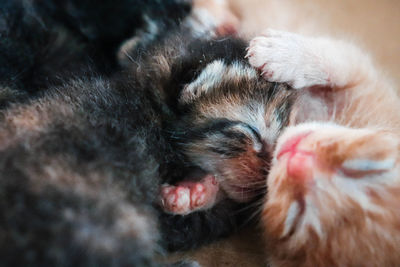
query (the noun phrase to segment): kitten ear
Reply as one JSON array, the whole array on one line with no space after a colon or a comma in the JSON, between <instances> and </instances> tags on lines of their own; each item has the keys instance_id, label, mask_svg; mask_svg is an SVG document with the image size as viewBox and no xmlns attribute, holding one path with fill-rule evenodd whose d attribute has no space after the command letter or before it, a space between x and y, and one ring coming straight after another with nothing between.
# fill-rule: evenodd
<instances>
[{"instance_id":1,"label":"kitten ear","mask_svg":"<svg viewBox=\"0 0 400 267\"><path fill-rule=\"evenodd\" d=\"M229 83L229 85L233 81L238 81L242 80L249 81L257 78L257 72L252 68L243 62L237 61L231 63L227 63L222 59L218 59L213 61L206 66L204 68L196 78L195 80L185 86L181 94L180 101L182 103L189 103L204 95L213 90L224 90L222 85Z\"/></svg>"},{"instance_id":2,"label":"kitten ear","mask_svg":"<svg viewBox=\"0 0 400 267\"><path fill-rule=\"evenodd\" d=\"M211 89L221 83L223 76L226 71L226 67L225 63L221 60L215 60L204 68L198 77L193 81L185 86L183 90L179 101L182 103L189 103L193 101L202 95L206 93Z\"/></svg>"}]
</instances>

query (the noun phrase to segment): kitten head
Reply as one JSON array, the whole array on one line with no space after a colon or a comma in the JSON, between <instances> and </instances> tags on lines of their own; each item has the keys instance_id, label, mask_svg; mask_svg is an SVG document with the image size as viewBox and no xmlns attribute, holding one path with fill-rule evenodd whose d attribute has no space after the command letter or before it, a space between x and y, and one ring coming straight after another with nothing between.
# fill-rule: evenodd
<instances>
[{"instance_id":1,"label":"kitten head","mask_svg":"<svg viewBox=\"0 0 400 267\"><path fill-rule=\"evenodd\" d=\"M181 102L187 104L189 111L185 119L185 125L191 125L190 129L185 129L182 137L184 141L184 149L190 160L206 171L216 176L225 192L236 201L246 201L265 191L265 180L267 176L275 142L281 131L288 124L291 107L295 92L290 90L286 86L264 81L244 60L227 62L219 58L206 65L193 81L186 85L181 95Z\"/></svg>"},{"instance_id":2,"label":"kitten head","mask_svg":"<svg viewBox=\"0 0 400 267\"><path fill-rule=\"evenodd\" d=\"M398 139L387 132L346 128L334 125L312 123L288 128L278 141L273 160L273 165L268 178L268 195L262 216L272 263L282 266L357 266L361 265L376 266L393 266L399 263L400 225L399 203L400 199L400 164L398 152L400 147Z\"/></svg>"}]
</instances>

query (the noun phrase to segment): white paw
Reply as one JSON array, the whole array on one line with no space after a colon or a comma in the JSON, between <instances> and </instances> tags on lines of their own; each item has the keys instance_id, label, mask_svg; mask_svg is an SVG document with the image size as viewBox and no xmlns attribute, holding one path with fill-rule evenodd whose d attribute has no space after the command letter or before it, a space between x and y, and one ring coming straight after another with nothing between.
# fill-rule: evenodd
<instances>
[{"instance_id":1,"label":"white paw","mask_svg":"<svg viewBox=\"0 0 400 267\"><path fill-rule=\"evenodd\" d=\"M319 45L316 39L304 37L303 36L287 32L272 30L267 30L260 36L253 39L250 43L247 56L251 65L260 70L263 77L269 81L276 82L284 82L289 84L296 89L318 85L323 85L327 83L328 75L323 69L322 63L319 60L318 53Z\"/></svg>"}]
</instances>

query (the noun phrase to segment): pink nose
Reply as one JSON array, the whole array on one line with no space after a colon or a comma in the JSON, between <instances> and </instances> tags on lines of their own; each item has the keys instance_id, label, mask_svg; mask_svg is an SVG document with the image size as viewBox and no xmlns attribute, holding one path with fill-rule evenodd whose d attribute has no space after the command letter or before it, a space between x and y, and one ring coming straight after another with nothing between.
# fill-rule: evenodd
<instances>
[{"instance_id":1,"label":"pink nose","mask_svg":"<svg viewBox=\"0 0 400 267\"><path fill-rule=\"evenodd\" d=\"M288 154L287 167L287 172L288 176L294 179L299 182L303 182L307 180L312 178L312 172L315 165L315 156L313 152L300 150L298 146L301 142L304 139L312 133L310 132L306 132L295 136L286 141L282 146L278 154L278 160L282 155Z\"/></svg>"},{"instance_id":2,"label":"pink nose","mask_svg":"<svg viewBox=\"0 0 400 267\"><path fill-rule=\"evenodd\" d=\"M313 169L315 166L315 160L314 153L305 151L293 150L290 154L287 163L287 172L288 176L295 180L299 182L304 182L310 179L312 179L313 175Z\"/></svg>"},{"instance_id":3,"label":"pink nose","mask_svg":"<svg viewBox=\"0 0 400 267\"><path fill-rule=\"evenodd\" d=\"M278 159L283 155L287 153L290 153L296 150L298 145L299 145L302 140L311 134L310 130L309 132L301 133L290 138L284 142L284 143L281 147L279 152L277 156Z\"/></svg>"}]
</instances>

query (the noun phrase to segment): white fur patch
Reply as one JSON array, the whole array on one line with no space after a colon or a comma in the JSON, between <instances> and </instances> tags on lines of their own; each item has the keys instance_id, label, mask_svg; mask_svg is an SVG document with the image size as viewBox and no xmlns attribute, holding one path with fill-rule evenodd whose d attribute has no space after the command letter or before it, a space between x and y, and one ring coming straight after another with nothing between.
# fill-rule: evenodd
<instances>
[{"instance_id":1,"label":"white fur patch","mask_svg":"<svg viewBox=\"0 0 400 267\"><path fill-rule=\"evenodd\" d=\"M202 71L198 77L184 88L180 100L187 103L192 101L197 98L203 94L205 94L210 90L216 87L223 82L243 77L250 79L257 77L256 71L253 69L242 64L238 62L234 62L230 65L226 65L222 60L216 60L207 65Z\"/></svg>"},{"instance_id":2,"label":"white fur patch","mask_svg":"<svg viewBox=\"0 0 400 267\"><path fill-rule=\"evenodd\" d=\"M283 237L287 235L292 228L296 218L300 212L300 208L298 202L296 201L294 202L292 202L287 212L286 220L285 220L283 233L282 233L281 237Z\"/></svg>"},{"instance_id":3,"label":"white fur patch","mask_svg":"<svg viewBox=\"0 0 400 267\"><path fill-rule=\"evenodd\" d=\"M321 224L320 219L320 213L317 207L315 206L313 197L309 195L308 194L305 198L305 207L304 214L299 223L299 228L297 231L297 235L308 235L308 227L311 227L321 239L322 237L323 239L324 235Z\"/></svg>"},{"instance_id":4,"label":"white fur patch","mask_svg":"<svg viewBox=\"0 0 400 267\"><path fill-rule=\"evenodd\" d=\"M205 93L210 89L214 87L221 82L226 67L225 63L221 60L216 60L211 63L207 65L196 79L191 83L186 86L183 91L181 97L181 101L185 102L189 102L200 96L201 94Z\"/></svg>"},{"instance_id":5,"label":"white fur patch","mask_svg":"<svg viewBox=\"0 0 400 267\"><path fill-rule=\"evenodd\" d=\"M360 72L368 72L371 60L358 49L349 43L325 38L313 38L283 31L271 30L267 30L264 34L253 39L250 43L248 54L250 64L255 67L261 70L262 74L267 80L277 82L285 82L290 84L296 89L315 86L315 85L337 87L343 87L357 82L356 78Z\"/></svg>"},{"instance_id":6,"label":"white fur patch","mask_svg":"<svg viewBox=\"0 0 400 267\"><path fill-rule=\"evenodd\" d=\"M233 79L239 77L245 77L249 79L257 78L257 73L255 69L245 66L241 63L237 62L233 62L228 68L227 70L227 74L226 78L229 79Z\"/></svg>"},{"instance_id":7,"label":"white fur patch","mask_svg":"<svg viewBox=\"0 0 400 267\"><path fill-rule=\"evenodd\" d=\"M385 170L389 170L393 168L395 164L395 159L393 158L383 160L379 161L366 159L354 159L345 161L341 166L348 169L364 171Z\"/></svg>"}]
</instances>

